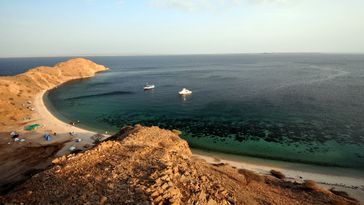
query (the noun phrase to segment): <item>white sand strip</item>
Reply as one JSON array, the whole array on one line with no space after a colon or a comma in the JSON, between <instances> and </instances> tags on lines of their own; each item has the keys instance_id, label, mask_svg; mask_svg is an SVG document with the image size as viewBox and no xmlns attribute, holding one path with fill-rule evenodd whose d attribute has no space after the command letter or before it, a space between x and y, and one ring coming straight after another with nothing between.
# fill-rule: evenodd
<instances>
[{"instance_id":1,"label":"white sand strip","mask_svg":"<svg viewBox=\"0 0 364 205\"><path fill-rule=\"evenodd\" d=\"M263 174L268 174L272 169L280 171L285 174L287 178L300 182L310 179L315 181L324 187L329 188L333 187L337 190L344 191L353 197L364 203L364 174L363 172L351 169L335 167L329 167L296 163L262 159L221 153L192 149L193 155L205 160L210 163L226 163L237 168L243 168Z\"/></svg>"},{"instance_id":2,"label":"white sand strip","mask_svg":"<svg viewBox=\"0 0 364 205\"><path fill-rule=\"evenodd\" d=\"M66 123L60 120L53 115L51 113L47 108L43 100L46 91L42 91L35 96L33 100L33 104L35 109L32 118L35 119L35 123L42 125L41 129L38 129L37 132L43 131L44 132L48 132L54 136L50 143L55 142L59 142L69 140L73 141L66 143L64 148L56 154L59 156L64 154L69 153L68 149L70 146L74 146L80 149L86 144L92 144L93 140L90 138L97 133L91 131L76 127L72 125ZM39 143L47 143L41 136ZM83 140L78 143L74 141L79 138ZM73 137L69 133L71 132L75 133ZM52 134L56 132L56 137Z\"/></svg>"}]
</instances>

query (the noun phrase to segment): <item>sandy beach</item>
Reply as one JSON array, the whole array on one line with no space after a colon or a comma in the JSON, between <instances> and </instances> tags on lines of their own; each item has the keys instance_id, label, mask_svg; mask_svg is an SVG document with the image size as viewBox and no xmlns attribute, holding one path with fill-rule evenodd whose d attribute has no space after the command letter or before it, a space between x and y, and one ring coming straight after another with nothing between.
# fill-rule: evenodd
<instances>
[{"instance_id":1,"label":"sandy beach","mask_svg":"<svg viewBox=\"0 0 364 205\"><path fill-rule=\"evenodd\" d=\"M34 101L35 112L33 115L34 118L37 118L36 123L43 125L43 129L46 131L49 130L49 133L57 133L57 135L53 137L55 141L66 141L70 139L70 142L66 142L64 148L57 153L57 156L60 156L69 153L69 147L73 146L77 149L82 149L87 144L91 145L94 141L90 138L97 133L80 128L64 122L60 120L50 113L46 106L44 102L44 98L47 91L42 91L35 96ZM81 139L81 142L76 142L76 139ZM69 134L72 133L72 136Z\"/></svg>"},{"instance_id":2,"label":"sandy beach","mask_svg":"<svg viewBox=\"0 0 364 205\"><path fill-rule=\"evenodd\" d=\"M72 124L60 120L49 111L45 103L46 92L63 83L75 78L68 78L54 85L48 85L39 89L34 94L30 94L30 100L31 110L24 113L30 115L30 119L17 125L11 124L11 128L20 133L20 138L25 139L25 142L15 142L9 137L3 138L5 140L3 152L8 154L17 149L24 159L13 154L14 160L10 160L6 156L1 159L6 162L1 168L2 177L10 182L15 179L26 171L32 170L36 167L43 168L40 164L52 157L65 155L70 153L70 147L74 146L77 150L84 150L92 147L94 140L92 137L97 133L71 125ZM288 180L292 181L301 182L308 179L314 180L324 187L330 188L335 187L335 189L345 191L362 202L364 202L364 178L363 174L357 171L343 168L321 167L295 163L290 163L239 156L220 153L210 152L192 149L192 153L196 157L203 159L209 163L226 163L237 168L241 168L251 170L261 174L268 175L270 170L278 170L285 174ZM37 124L41 126L32 131L24 131L24 125ZM14 110L23 107L25 99L18 99L19 106L13 104L10 108ZM34 162L28 160L32 155L36 156L40 154L44 154L43 158L34 159ZM47 141L43 137L45 133L51 134L53 140ZM53 149L57 152L47 151L47 147L55 145L59 147ZM92 77L94 72L83 76L77 78ZM17 163L21 164L18 169L11 169ZM24 150L19 150L19 147L24 148ZM32 154L29 149L33 150ZM45 151L37 151L43 149ZM28 162L22 164L20 162Z\"/></svg>"},{"instance_id":3,"label":"sandy beach","mask_svg":"<svg viewBox=\"0 0 364 205\"><path fill-rule=\"evenodd\" d=\"M31 69L15 76L1 76L0 79L0 137L0 186L2 190L10 188L15 184L26 179L28 175L36 170L41 170L47 167L52 159L55 157L67 154L71 152L71 146L73 150L82 150L86 149L92 145L94 140L91 137L97 133L78 128L61 121L52 115L46 107L43 98L47 91L71 80L86 78L94 76L98 72L108 70L104 66L96 64L86 59L80 58L76 58L63 62L59 63L51 67L42 66ZM13 139L9 134L15 132L18 136ZM44 137L47 133L51 136L47 141ZM33 129L26 129L31 125Z\"/></svg>"},{"instance_id":4,"label":"sandy beach","mask_svg":"<svg viewBox=\"0 0 364 205\"><path fill-rule=\"evenodd\" d=\"M91 137L98 133L74 126L68 123L62 121L55 117L47 108L45 104L44 100L47 90L43 90L36 94L32 100L32 105L34 109L30 118L32 122L27 124L39 124L39 127L32 131L24 131L24 126L20 126L14 129L16 131L21 134L20 135L19 139L24 139L26 142L14 142L8 137L9 144L18 144L20 143L27 144L27 146L44 146L52 144L56 144L60 143L64 144L63 148L58 152L57 152L56 156L60 156L71 153L69 149L73 145L76 149L83 150L85 145L91 146L94 141ZM51 135L51 141L46 141L43 136L47 133Z\"/></svg>"},{"instance_id":5,"label":"sandy beach","mask_svg":"<svg viewBox=\"0 0 364 205\"><path fill-rule=\"evenodd\" d=\"M311 165L297 163L285 162L249 157L214 152L192 149L193 155L197 157L205 160L210 163L227 163L234 167L246 169L265 175L269 174L270 170L277 170L282 172L288 179L293 181L302 182L305 180L314 180L321 186L329 189L333 187L337 190L344 191L348 193L355 198L364 203L364 175L362 172L350 169L335 167L330 167Z\"/></svg>"}]
</instances>

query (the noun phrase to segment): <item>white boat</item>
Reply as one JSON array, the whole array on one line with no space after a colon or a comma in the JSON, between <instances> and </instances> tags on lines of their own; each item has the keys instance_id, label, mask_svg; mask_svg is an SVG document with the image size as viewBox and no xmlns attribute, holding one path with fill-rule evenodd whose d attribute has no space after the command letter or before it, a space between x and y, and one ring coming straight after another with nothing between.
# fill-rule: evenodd
<instances>
[{"instance_id":1,"label":"white boat","mask_svg":"<svg viewBox=\"0 0 364 205\"><path fill-rule=\"evenodd\" d=\"M192 94L192 91L189 90L185 88L184 88L178 93L181 95L188 95Z\"/></svg>"},{"instance_id":2,"label":"white boat","mask_svg":"<svg viewBox=\"0 0 364 205\"><path fill-rule=\"evenodd\" d=\"M150 90L155 88L155 85L150 85L148 84L144 86L144 90Z\"/></svg>"}]
</instances>

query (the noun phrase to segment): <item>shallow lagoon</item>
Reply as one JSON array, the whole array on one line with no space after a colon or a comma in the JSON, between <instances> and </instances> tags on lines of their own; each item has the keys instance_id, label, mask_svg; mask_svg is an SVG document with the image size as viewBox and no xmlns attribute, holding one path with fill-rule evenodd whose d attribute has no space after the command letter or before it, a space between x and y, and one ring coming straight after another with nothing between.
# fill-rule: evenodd
<instances>
[{"instance_id":1,"label":"shallow lagoon","mask_svg":"<svg viewBox=\"0 0 364 205\"><path fill-rule=\"evenodd\" d=\"M292 54L251 54L247 55L217 55L171 56L121 57L91 57L93 61L108 66L112 70L99 74L93 78L70 82L48 93L48 104L56 115L66 120L81 120L81 126L102 131L115 131L123 125L139 123L145 125L157 125L164 128L182 130L183 136L193 147L272 159L348 167L364 168L364 106L364 55ZM181 97L177 93L184 86L194 91L191 96ZM156 84L156 90L144 92L143 85L148 82Z\"/></svg>"}]
</instances>

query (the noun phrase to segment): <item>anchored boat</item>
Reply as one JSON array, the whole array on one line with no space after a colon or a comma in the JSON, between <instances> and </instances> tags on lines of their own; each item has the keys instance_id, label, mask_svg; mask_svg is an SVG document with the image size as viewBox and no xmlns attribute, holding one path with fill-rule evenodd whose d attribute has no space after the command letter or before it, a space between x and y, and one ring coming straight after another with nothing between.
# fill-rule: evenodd
<instances>
[{"instance_id":1,"label":"anchored boat","mask_svg":"<svg viewBox=\"0 0 364 205\"><path fill-rule=\"evenodd\" d=\"M147 84L144 86L144 90L150 90L155 88L155 85L151 85Z\"/></svg>"},{"instance_id":2,"label":"anchored boat","mask_svg":"<svg viewBox=\"0 0 364 205\"><path fill-rule=\"evenodd\" d=\"M188 95L192 94L192 91L189 90L185 88L184 88L178 93L181 95Z\"/></svg>"}]
</instances>

